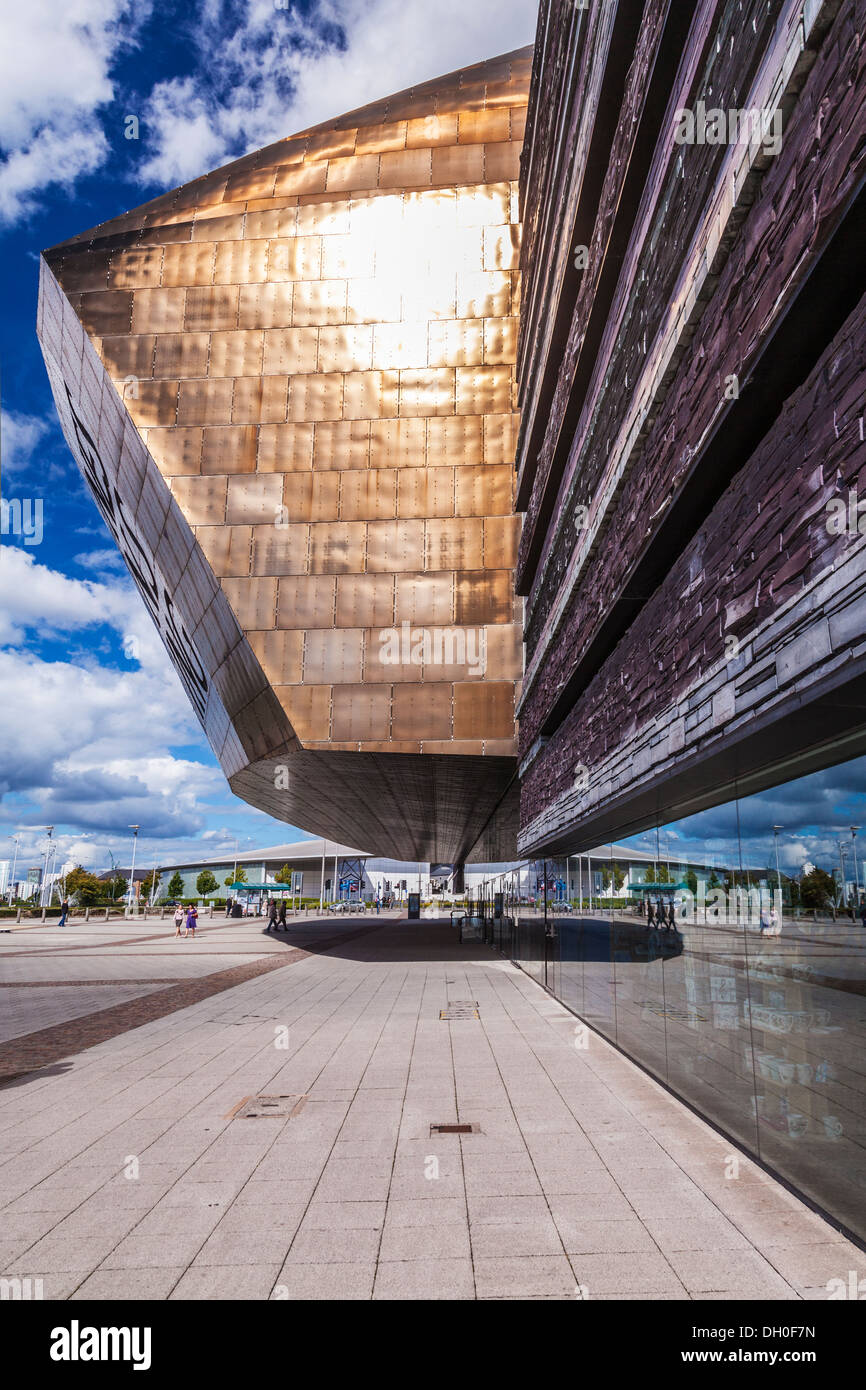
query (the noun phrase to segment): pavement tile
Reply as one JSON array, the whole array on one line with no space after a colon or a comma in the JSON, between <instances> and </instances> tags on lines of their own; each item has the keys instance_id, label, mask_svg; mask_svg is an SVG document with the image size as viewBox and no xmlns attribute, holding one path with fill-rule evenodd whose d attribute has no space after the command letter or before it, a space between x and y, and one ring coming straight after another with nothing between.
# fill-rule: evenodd
<instances>
[{"instance_id":1,"label":"pavement tile","mask_svg":"<svg viewBox=\"0 0 866 1390\"><path fill-rule=\"evenodd\" d=\"M279 1273L280 1265L250 1265L222 1267L194 1265L187 1269L170 1295L171 1301L186 1300L240 1300L251 1301L269 1298Z\"/></svg>"},{"instance_id":2,"label":"pavement tile","mask_svg":"<svg viewBox=\"0 0 866 1390\"><path fill-rule=\"evenodd\" d=\"M377 1269L373 1296L375 1300L444 1300L473 1299L474 1291L472 1263L469 1259L444 1258L406 1261L381 1261Z\"/></svg>"},{"instance_id":3,"label":"pavement tile","mask_svg":"<svg viewBox=\"0 0 866 1390\"><path fill-rule=\"evenodd\" d=\"M474 1263L476 1284L479 1298L574 1297L576 1280L573 1270L565 1256L529 1256L525 1257L476 1257Z\"/></svg>"},{"instance_id":4,"label":"pavement tile","mask_svg":"<svg viewBox=\"0 0 866 1390\"><path fill-rule=\"evenodd\" d=\"M354 1263L296 1264L284 1266L278 1276L273 1298L279 1297L294 1300L313 1300L318 1301L341 1300L370 1300L376 1272L376 1265L372 1262Z\"/></svg>"}]
</instances>

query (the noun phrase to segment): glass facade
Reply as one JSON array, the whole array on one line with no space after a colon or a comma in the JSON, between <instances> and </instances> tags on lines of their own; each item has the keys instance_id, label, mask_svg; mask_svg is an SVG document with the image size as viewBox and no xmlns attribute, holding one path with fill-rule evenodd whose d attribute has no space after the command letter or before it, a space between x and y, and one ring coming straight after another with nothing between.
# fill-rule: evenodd
<instances>
[{"instance_id":1,"label":"glass facade","mask_svg":"<svg viewBox=\"0 0 866 1390\"><path fill-rule=\"evenodd\" d=\"M484 936L596 1029L860 1239L866 1238L866 867L866 828L858 826L866 759L859 759L642 833L601 853L533 861L487 884L477 910L484 916Z\"/></svg>"}]
</instances>

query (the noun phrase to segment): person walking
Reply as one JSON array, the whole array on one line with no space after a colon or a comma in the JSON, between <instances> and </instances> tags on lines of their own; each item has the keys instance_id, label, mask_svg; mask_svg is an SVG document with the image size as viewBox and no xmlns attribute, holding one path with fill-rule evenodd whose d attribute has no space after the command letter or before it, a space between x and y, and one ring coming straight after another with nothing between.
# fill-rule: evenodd
<instances>
[{"instance_id":1,"label":"person walking","mask_svg":"<svg viewBox=\"0 0 866 1390\"><path fill-rule=\"evenodd\" d=\"M285 898L283 898L280 903L279 912L279 929L286 931L287 929L287 906Z\"/></svg>"},{"instance_id":2,"label":"person walking","mask_svg":"<svg viewBox=\"0 0 866 1390\"><path fill-rule=\"evenodd\" d=\"M174 915L174 920L176 929L175 933L175 937L180 937L185 934L181 930L184 925L184 910L181 904L178 902Z\"/></svg>"},{"instance_id":3,"label":"person walking","mask_svg":"<svg viewBox=\"0 0 866 1390\"><path fill-rule=\"evenodd\" d=\"M378 916L380 913L380 906L381 906L379 893L377 892L375 902L376 912Z\"/></svg>"},{"instance_id":4,"label":"person walking","mask_svg":"<svg viewBox=\"0 0 866 1390\"><path fill-rule=\"evenodd\" d=\"M268 930L276 929L277 923L277 907L276 902L273 898L269 900L268 907Z\"/></svg>"},{"instance_id":5,"label":"person walking","mask_svg":"<svg viewBox=\"0 0 866 1390\"><path fill-rule=\"evenodd\" d=\"M762 936L769 928L770 926L770 921L767 907L762 905L760 912L759 929Z\"/></svg>"},{"instance_id":6,"label":"person walking","mask_svg":"<svg viewBox=\"0 0 866 1390\"><path fill-rule=\"evenodd\" d=\"M196 925L198 915L196 906L193 902L187 910L186 919L186 928L187 934L195 938Z\"/></svg>"},{"instance_id":7,"label":"person walking","mask_svg":"<svg viewBox=\"0 0 866 1390\"><path fill-rule=\"evenodd\" d=\"M61 909L58 927L65 927L69 911L69 904L67 899L64 899L61 904Z\"/></svg>"}]
</instances>

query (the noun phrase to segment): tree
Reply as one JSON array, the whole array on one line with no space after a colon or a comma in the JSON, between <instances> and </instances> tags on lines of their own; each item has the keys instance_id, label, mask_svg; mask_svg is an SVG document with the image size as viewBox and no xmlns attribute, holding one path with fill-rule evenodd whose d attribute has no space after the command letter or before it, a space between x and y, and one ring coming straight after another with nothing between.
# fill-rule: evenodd
<instances>
[{"instance_id":1,"label":"tree","mask_svg":"<svg viewBox=\"0 0 866 1390\"><path fill-rule=\"evenodd\" d=\"M669 884L675 882L669 870L666 866L660 864L658 867L656 882L660 884Z\"/></svg>"},{"instance_id":2,"label":"tree","mask_svg":"<svg viewBox=\"0 0 866 1390\"><path fill-rule=\"evenodd\" d=\"M689 890L693 896L697 896L698 888L698 882L696 873L694 869L689 868L684 875L685 881Z\"/></svg>"},{"instance_id":3,"label":"tree","mask_svg":"<svg viewBox=\"0 0 866 1390\"><path fill-rule=\"evenodd\" d=\"M275 874L275 881L280 884L287 885L291 885L292 877L292 872L288 865L283 865L281 869Z\"/></svg>"},{"instance_id":4,"label":"tree","mask_svg":"<svg viewBox=\"0 0 866 1390\"><path fill-rule=\"evenodd\" d=\"M618 864L614 864L609 868L603 869L603 885L605 890L608 890L612 884L615 893L619 893L625 881L626 876L624 872Z\"/></svg>"},{"instance_id":5,"label":"tree","mask_svg":"<svg viewBox=\"0 0 866 1390\"><path fill-rule=\"evenodd\" d=\"M234 874L228 874L224 880L225 887L231 887L234 882L245 883L248 881L246 872L243 866L239 866Z\"/></svg>"},{"instance_id":6,"label":"tree","mask_svg":"<svg viewBox=\"0 0 866 1390\"><path fill-rule=\"evenodd\" d=\"M81 865L69 872L66 878L66 891L67 895L76 899L79 905L86 907L94 905L103 894L103 884L96 875L85 870Z\"/></svg>"},{"instance_id":7,"label":"tree","mask_svg":"<svg viewBox=\"0 0 866 1390\"><path fill-rule=\"evenodd\" d=\"M125 895L128 889L128 880L121 874L115 874L107 880L106 886L108 894L114 901Z\"/></svg>"},{"instance_id":8,"label":"tree","mask_svg":"<svg viewBox=\"0 0 866 1390\"><path fill-rule=\"evenodd\" d=\"M213 893L218 887L218 881L210 870L206 869L200 872L196 880L196 888L199 895L205 897Z\"/></svg>"},{"instance_id":9,"label":"tree","mask_svg":"<svg viewBox=\"0 0 866 1390\"><path fill-rule=\"evenodd\" d=\"M178 899L182 897L184 892L184 885L183 878L179 871L175 871L168 884L167 891L169 898Z\"/></svg>"},{"instance_id":10,"label":"tree","mask_svg":"<svg viewBox=\"0 0 866 1390\"><path fill-rule=\"evenodd\" d=\"M819 910L829 907L835 901L836 885L834 878L829 874L819 868L814 868L807 874L803 875L800 885L800 897L802 905L806 908Z\"/></svg>"}]
</instances>

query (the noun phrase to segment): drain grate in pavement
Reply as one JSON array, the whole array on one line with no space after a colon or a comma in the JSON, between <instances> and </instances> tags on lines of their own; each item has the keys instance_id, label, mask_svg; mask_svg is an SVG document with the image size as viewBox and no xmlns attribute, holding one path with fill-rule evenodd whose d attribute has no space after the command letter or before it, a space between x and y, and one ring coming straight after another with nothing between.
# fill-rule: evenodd
<instances>
[{"instance_id":1,"label":"drain grate in pavement","mask_svg":"<svg viewBox=\"0 0 866 1390\"><path fill-rule=\"evenodd\" d=\"M663 1006L654 1001L642 1000L635 1000L635 1007L649 1010L660 1017L686 1023L707 1022L707 1017L698 1011L683 1009L673 1006Z\"/></svg>"},{"instance_id":2,"label":"drain grate in pavement","mask_svg":"<svg viewBox=\"0 0 866 1390\"><path fill-rule=\"evenodd\" d=\"M477 1001L450 1001L446 1007L440 1010L439 1020L449 1020L480 1019L479 1005Z\"/></svg>"},{"instance_id":3,"label":"drain grate in pavement","mask_svg":"<svg viewBox=\"0 0 866 1390\"><path fill-rule=\"evenodd\" d=\"M236 1113L235 1118L294 1118L303 1108L307 1099L306 1095L296 1094L279 1095L263 1094L246 1099Z\"/></svg>"},{"instance_id":4,"label":"drain grate in pavement","mask_svg":"<svg viewBox=\"0 0 866 1390\"><path fill-rule=\"evenodd\" d=\"M439 1123L441 1124L430 1124L430 1135L439 1134L463 1134L480 1133L480 1128L477 1123Z\"/></svg>"}]
</instances>

